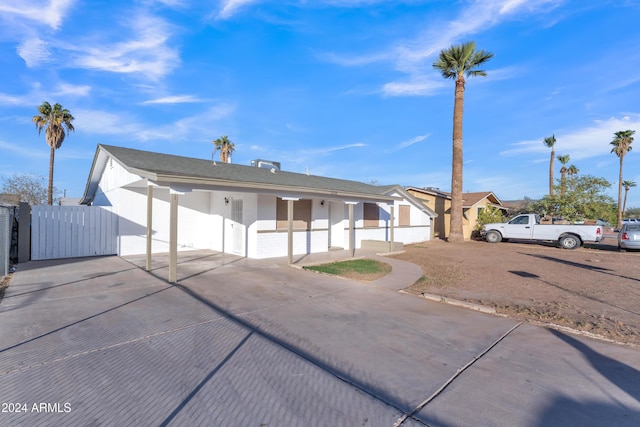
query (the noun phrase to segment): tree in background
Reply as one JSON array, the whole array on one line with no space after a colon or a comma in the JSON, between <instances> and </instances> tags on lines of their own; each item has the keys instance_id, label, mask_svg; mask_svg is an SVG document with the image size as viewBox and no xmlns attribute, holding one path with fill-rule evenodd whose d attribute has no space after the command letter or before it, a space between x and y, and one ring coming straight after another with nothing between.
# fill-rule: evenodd
<instances>
[{"instance_id":1,"label":"tree in background","mask_svg":"<svg viewBox=\"0 0 640 427\"><path fill-rule=\"evenodd\" d=\"M38 131L39 136L43 128L46 128L45 133L45 139L50 148L49 178L48 189L48 201L49 206L53 204L53 184L54 164L55 150L60 148L67 134L75 130L72 124L74 118L69 111L57 103L52 106L49 102L45 102L38 107L39 114L34 116L32 119Z\"/></svg>"},{"instance_id":2,"label":"tree in background","mask_svg":"<svg viewBox=\"0 0 640 427\"><path fill-rule=\"evenodd\" d=\"M220 150L220 160L225 163L229 163L231 154L235 151L235 147L233 143L229 139L227 135L224 135L219 138L211 142L214 144L214 152Z\"/></svg>"},{"instance_id":3,"label":"tree in background","mask_svg":"<svg viewBox=\"0 0 640 427\"><path fill-rule=\"evenodd\" d=\"M531 211L544 216L558 217L573 221L602 219L613 224L616 217L614 200L606 194L607 189L611 188L612 184L604 178L600 178L589 175L582 176L571 176L566 179L566 196L548 195L530 204Z\"/></svg>"},{"instance_id":4,"label":"tree in background","mask_svg":"<svg viewBox=\"0 0 640 427\"><path fill-rule=\"evenodd\" d=\"M568 169L566 166L570 159L570 155L560 155L562 156L558 156L558 160L562 165L561 170L560 168L561 178L561 196L564 197L566 190L566 177Z\"/></svg>"},{"instance_id":5,"label":"tree in background","mask_svg":"<svg viewBox=\"0 0 640 427\"><path fill-rule=\"evenodd\" d=\"M549 172L549 195L553 195L554 189L554 167L555 155L554 146L556 141L555 134L550 137L544 138L543 142L547 148L551 148L551 152Z\"/></svg>"},{"instance_id":6,"label":"tree in background","mask_svg":"<svg viewBox=\"0 0 640 427\"><path fill-rule=\"evenodd\" d=\"M627 209L625 213L626 213L627 217L634 218L640 218L640 207L633 207L635 208L631 208Z\"/></svg>"},{"instance_id":7,"label":"tree in background","mask_svg":"<svg viewBox=\"0 0 640 427\"><path fill-rule=\"evenodd\" d=\"M15 197L15 202L25 202L31 205L42 205L47 203L48 190L45 181L45 177L29 174L15 174L8 178L4 178L0 192L1 192L11 197ZM57 192L55 188L52 191Z\"/></svg>"},{"instance_id":8,"label":"tree in background","mask_svg":"<svg viewBox=\"0 0 640 427\"><path fill-rule=\"evenodd\" d=\"M623 206L622 208L623 214L626 210L626 208L627 196L629 191L631 187L636 187L636 182L632 180L626 180L621 182L625 190Z\"/></svg>"},{"instance_id":9,"label":"tree in background","mask_svg":"<svg viewBox=\"0 0 640 427\"><path fill-rule=\"evenodd\" d=\"M620 228L622 224L622 197L623 175L623 161L626 154L628 152L632 149L631 145L634 139L635 130L627 130L615 132L613 141L610 143L613 147L611 152L616 154L619 158L620 165L619 168L618 193L618 203L617 224L617 228Z\"/></svg>"},{"instance_id":10,"label":"tree in background","mask_svg":"<svg viewBox=\"0 0 640 427\"><path fill-rule=\"evenodd\" d=\"M574 165L570 165L567 169L567 175L570 176L574 176L578 174L579 173L579 169Z\"/></svg>"},{"instance_id":11,"label":"tree in background","mask_svg":"<svg viewBox=\"0 0 640 427\"><path fill-rule=\"evenodd\" d=\"M465 76L486 76L486 72L478 68L494 56L491 52L475 49L475 42L471 41L460 45L454 45L447 49L442 50L437 61L433 63L433 67L441 72L443 78L455 80L455 92L453 122L453 144L450 228L449 242L464 242L462 217L463 213L462 188L463 174L463 113L465 82Z\"/></svg>"},{"instance_id":12,"label":"tree in background","mask_svg":"<svg viewBox=\"0 0 640 427\"><path fill-rule=\"evenodd\" d=\"M484 224L506 222L507 219L501 209L495 206L487 205L479 211L477 221L475 228L476 231L481 231Z\"/></svg>"}]
</instances>

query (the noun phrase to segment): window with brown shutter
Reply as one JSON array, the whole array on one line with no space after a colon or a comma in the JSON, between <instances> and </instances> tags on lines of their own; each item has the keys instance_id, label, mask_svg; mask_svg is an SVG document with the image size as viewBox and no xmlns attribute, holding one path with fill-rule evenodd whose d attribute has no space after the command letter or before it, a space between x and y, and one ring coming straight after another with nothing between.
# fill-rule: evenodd
<instances>
[{"instance_id":1,"label":"window with brown shutter","mask_svg":"<svg viewBox=\"0 0 640 427\"><path fill-rule=\"evenodd\" d=\"M371 203L364 203L364 213L363 211L364 219L364 227L379 227L379 208L377 204Z\"/></svg>"},{"instance_id":2,"label":"window with brown shutter","mask_svg":"<svg viewBox=\"0 0 640 427\"><path fill-rule=\"evenodd\" d=\"M399 208L399 226L410 226L410 206L408 205L400 205Z\"/></svg>"},{"instance_id":3,"label":"window with brown shutter","mask_svg":"<svg viewBox=\"0 0 640 427\"><path fill-rule=\"evenodd\" d=\"M311 212L312 200L298 200L293 202L293 230L310 230L311 226ZM276 226L277 230L286 230L288 227L288 201L277 197L276 216Z\"/></svg>"}]
</instances>

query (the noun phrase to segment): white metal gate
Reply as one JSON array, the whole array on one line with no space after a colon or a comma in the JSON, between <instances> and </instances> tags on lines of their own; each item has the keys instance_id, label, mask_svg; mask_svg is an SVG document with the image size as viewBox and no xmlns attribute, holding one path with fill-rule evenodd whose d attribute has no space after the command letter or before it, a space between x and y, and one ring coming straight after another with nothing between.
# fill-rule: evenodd
<instances>
[{"instance_id":1,"label":"white metal gate","mask_svg":"<svg viewBox=\"0 0 640 427\"><path fill-rule=\"evenodd\" d=\"M233 229L233 233L232 240L233 238L232 251L234 253L244 255L244 236L243 213L243 199L232 199L232 213L231 217Z\"/></svg>"},{"instance_id":2,"label":"white metal gate","mask_svg":"<svg viewBox=\"0 0 640 427\"><path fill-rule=\"evenodd\" d=\"M32 247L31 260L38 260L75 257L109 255L117 254L118 230L118 217L113 212L111 207L78 206L32 206L32 228L31 235Z\"/></svg>"}]
</instances>

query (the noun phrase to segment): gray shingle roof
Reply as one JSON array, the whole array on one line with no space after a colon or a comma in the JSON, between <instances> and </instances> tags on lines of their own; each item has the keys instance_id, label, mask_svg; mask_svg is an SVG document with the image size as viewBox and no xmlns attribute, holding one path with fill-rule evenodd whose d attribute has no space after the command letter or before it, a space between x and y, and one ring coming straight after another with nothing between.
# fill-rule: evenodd
<instances>
[{"instance_id":1,"label":"gray shingle roof","mask_svg":"<svg viewBox=\"0 0 640 427\"><path fill-rule=\"evenodd\" d=\"M346 180L282 171L272 172L268 169L236 164L231 164L202 159L192 158L107 145L99 145L98 149L103 149L118 161L126 168L137 173L143 172L167 179L174 177L189 178L215 181L220 180L245 184L267 185L313 190L335 191L341 193L350 193L362 195L381 196L397 186L378 186L355 181Z\"/></svg>"}]
</instances>

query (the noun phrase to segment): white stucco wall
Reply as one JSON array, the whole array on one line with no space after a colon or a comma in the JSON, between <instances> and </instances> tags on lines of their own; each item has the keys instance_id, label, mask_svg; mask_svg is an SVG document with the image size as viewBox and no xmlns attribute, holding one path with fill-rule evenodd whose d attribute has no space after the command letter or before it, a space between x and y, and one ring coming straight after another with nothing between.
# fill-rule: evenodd
<instances>
[{"instance_id":1,"label":"white stucco wall","mask_svg":"<svg viewBox=\"0 0 640 427\"><path fill-rule=\"evenodd\" d=\"M293 254L296 255L325 252L328 250L328 234L327 230L320 230L318 231L297 231L293 232ZM288 233L284 231L277 232L262 232L257 234L257 243L261 251L254 257L260 259L275 257L284 257L288 256Z\"/></svg>"},{"instance_id":2,"label":"white stucco wall","mask_svg":"<svg viewBox=\"0 0 640 427\"><path fill-rule=\"evenodd\" d=\"M178 196L179 203L178 214L178 250L205 249L210 249L214 244L215 235L210 226L211 217L209 213L211 196L209 192L195 191ZM118 213L120 220L120 255L142 254L146 252L146 210L147 198L146 189L119 189L119 198ZM152 253L169 252L169 227L170 205L169 188L154 188L152 228Z\"/></svg>"},{"instance_id":3,"label":"white stucco wall","mask_svg":"<svg viewBox=\"0 0 640 427\"><path fill-rule=\"evenodd\" d=\"M235 253L252 258L284 257L288 254L286 230L276 230L276 195L220 191L196 191L179 195L178 226L178 250L205 249ZM116 161L108 162L99 184L93 204L97 206L113 206L119 218L120 239L119 243L120 255L141 254L146 252L147 187L140 185L141 177L127 172ZM380 211L379 228L364 227L363 203L354 204L356 249L362 240L390 240L390 206L394 205L394 240L406 244L429 240L431 235L431 221L427 214L406 200L378 204ZM329 245L348 249L349 242L348 229L349 222L348 207L343 201L314 198L312 202L311 231L293 231L293 251L295 255L324 252L328 250ZM165 187L154 187L152 249L154 253L169 251L169 189ZM243 200L243 212L241 224L235 224L231 221L233 200ZM399 205L410 205L410 226L399 227ZM242 229L242 250L238 252L235 230Z\"/></svg>"}]
</instances>

